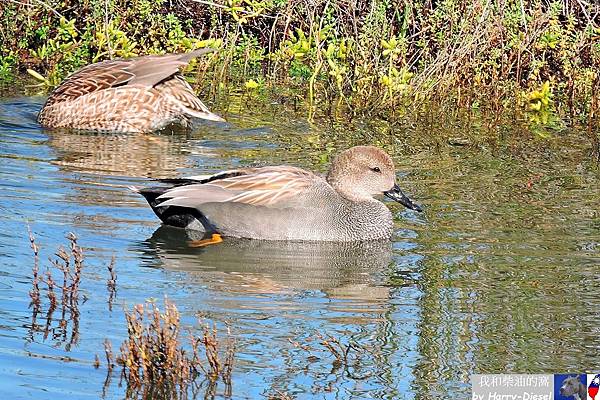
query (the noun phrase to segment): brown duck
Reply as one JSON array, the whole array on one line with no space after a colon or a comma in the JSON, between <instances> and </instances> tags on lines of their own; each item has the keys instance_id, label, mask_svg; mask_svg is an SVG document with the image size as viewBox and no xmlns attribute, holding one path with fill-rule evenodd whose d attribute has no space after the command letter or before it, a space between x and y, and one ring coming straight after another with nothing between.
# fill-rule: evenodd
<instances>
[{"instance_id":1,"label":"brown duck","mask_svg":"<svg viewBox=\"0 0 600 400\"><path fill-rule=\"evenodd\" d=\"M43 126L53 128L70 128L88 130L122 132L152 132L172 123L188 126L192 117L215 121L225 121L221 117L211 112L195 94L180 72L180 68L187 65L190 60L213 50L211 49L201 49L183 54L152 55L123 60L110 60L86 66L70 76L52 92L39 114L38 121Z\"/></svg>"}]
</instances>

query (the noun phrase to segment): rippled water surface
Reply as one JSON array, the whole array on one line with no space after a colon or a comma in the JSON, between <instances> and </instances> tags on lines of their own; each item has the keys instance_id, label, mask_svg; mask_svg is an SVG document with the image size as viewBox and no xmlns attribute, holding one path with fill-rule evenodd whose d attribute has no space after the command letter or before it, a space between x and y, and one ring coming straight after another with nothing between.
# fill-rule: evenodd
<instances>
[{"instance_id":1,"label":"rippled water surface","mask_svg":"<svg viewBox=\"0 0 600 400\"><path fill-rule=\"evenodd\" d=\"M0 392L3 398L124 398L117 370L105 388L106 368L93 366L96 353L103 361L103 341L108 338L116 350L127 334L123 310L148 299L168 296L180 309L184 326L195 327L197 315L215 322L223 333L227 324L238 341L233 379L233 398L261 399L278 392L299 398L467 399L470 373L597 371L600 348L600 173L590 154L589 138L583 132L559 131L546 140L514 131L510 125L491 130L477 120L454 121L434 120L415 125L360 121L311 124L282 105L230 107L227 124L199 124L190 132L166 132L150 135L122 135L43 130L34 122L43 98L13 97L0 100ZM153 178L206 174L237 166L288 163L324 172L332 155L350 145L367 143L382 146L394 156L402 188L426 209L419 215L387 202L395 214L397 231L391 242L344 245L231 240L203 249L188 247L189 233L161 226L142 198L126 187L146 184ZM34 321L29 307L33 258L26 227L30 226L41 249L42 272L68 232L76 232L87 256L81 284L82 300L77 321L70 320L64 330L53 321L46 336L44 313ZM336 368L334 357L318 344L318 334L358 345L350 369ZM108 310L107 264L116 256L117 296L112 310ZM225 390L220 382L215 395L222 398Z\"/></svg>"}]
</instances>

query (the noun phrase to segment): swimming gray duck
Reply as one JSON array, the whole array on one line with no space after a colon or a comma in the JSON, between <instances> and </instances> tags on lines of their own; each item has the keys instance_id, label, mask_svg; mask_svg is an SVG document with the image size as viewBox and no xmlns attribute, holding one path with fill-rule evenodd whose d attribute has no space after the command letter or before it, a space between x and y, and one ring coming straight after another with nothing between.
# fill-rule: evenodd
<instances>
[{"instance_id":1,"label":"swimming gray duck","mask_svg":"<svg viewBox=\"0 0 600 400\"><path fill-rule=\"evenodd\" d=\"M382 194L416 211L423 210L404 194L395 181L395 169L392 159L381 149L370 146L357 146L344 151L335 158L325 178L294 166L272 166L231 170L208 176L163 180L169 186L132 189L144 196L155 213L165 224L204 231L206 238L195 244L200 246L221 241L221 235L242 238L274 240L323 241L357 241L389 239L393 232L393 220L391 212L383 203L373 197Z\"/></svg>"},{"instance_id":2,"label":"swimming gray duck","mask_svg":"<svg viewBox=\"0 0 600 400\"><path fill-rule=\"evenodd\" d=\"M225 121L221 117L209 111L182 76L180 69L188 64L190 60L213 50L211 49L201 49L183 54L151 55L129 59L111 60L86 66L65 79L50 95L39 114L38 121L43 126L53 128L69 128L102 131L125 132L152 132L172 123L188 126L191 117L215 121Z\"/></svg>"}]
</instances>

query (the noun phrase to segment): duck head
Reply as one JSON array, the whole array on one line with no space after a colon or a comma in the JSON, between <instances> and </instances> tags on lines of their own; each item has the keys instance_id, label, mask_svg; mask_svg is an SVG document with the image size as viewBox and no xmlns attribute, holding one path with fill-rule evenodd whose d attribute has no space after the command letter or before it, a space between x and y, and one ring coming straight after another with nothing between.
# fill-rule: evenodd
<instances>
[{"instance_id":1,"label":"duck head","mask_svg":"<svg viewBox=\"0 0 600 400\"><path fill-rule=\"evenodd\" d=\"M358 201L367 201L372 200L374 196L382 194L410 209L421 212L422 208L403 193L397 183L394 164L390 156L379 148L371 146L356 146L342 152L333 161L326 178L328 182L336 191L349 200Z\"/></svg>"}]
</instances>

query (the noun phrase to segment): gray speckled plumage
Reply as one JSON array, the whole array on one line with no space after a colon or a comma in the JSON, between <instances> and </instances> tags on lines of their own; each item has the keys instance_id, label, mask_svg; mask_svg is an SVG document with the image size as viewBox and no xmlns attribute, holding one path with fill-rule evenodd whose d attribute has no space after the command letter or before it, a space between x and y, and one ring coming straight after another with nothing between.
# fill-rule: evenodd
<instances>
[{"instance_id":1,"label":"gray speckled plumage","mask_svg":"<svg viewBox=\"0 0 600 400\"><path fill-rule=\"evenodd\" d=\"M380 149L370 146L357 146L340 153L333 162L326 178L296 167L280 166L232 170L211 176L169 181L175 186L158 188L135 189L146 198L154 211L164 223L184 227L191 227L197 219L200 223L195 225L208 233L218 233L225 236L271 240L350 241L387 239L393 234L393 215L383 203L373 198L374 195L385 194L396 199L406 206L420 211L419 207L402 194L395 182L394 166L390 157Z\"/></svg>"},{"instance_id":2,"label":"gray speckled plumage","mask_svg":"<svg viewBox=\"0 0 600 400\"><path fill-rule=\"evenodd\" d=\"M86 66L67 78L50 95L39 114L38 122L45 127L58 128L68 128L103 131L126 132L150 132L161 128L171 123L178 123L187 127L191 116L216 121L224 121L221 117L211 113L196 95L180 73L180 68L188 64L190 60L212 50L208 49L201 49L188 53L144 56L125 60L110 60Z\"/></svg>"}]
</instances>

